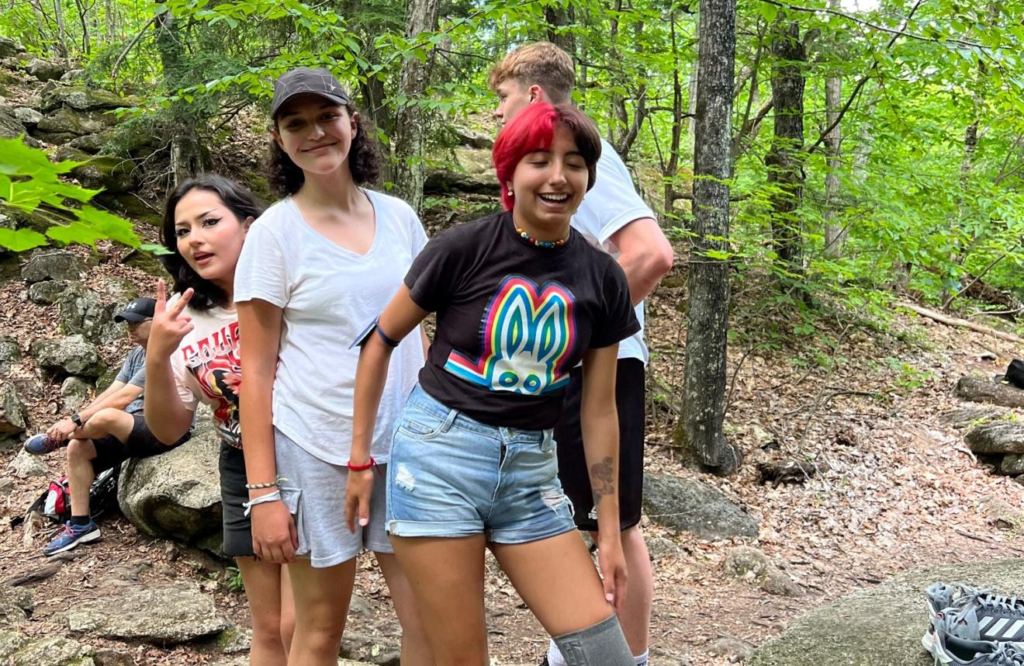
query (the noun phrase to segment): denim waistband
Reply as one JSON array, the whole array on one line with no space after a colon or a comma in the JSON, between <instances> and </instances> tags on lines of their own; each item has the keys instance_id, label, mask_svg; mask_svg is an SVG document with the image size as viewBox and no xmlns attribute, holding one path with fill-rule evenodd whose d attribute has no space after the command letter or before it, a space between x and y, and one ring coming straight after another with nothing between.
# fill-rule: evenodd
<instances>
[{"instance_id":1,"label":"denim waistband","mask_svg":"<svg viewBox=\"0 0 1024 666\"><path fill-rule=\"evenodd\" d=\"M531 430L500 426L492 426L475 420L456 409L450 408L445 405L426 392L418 383L412 391L407 404L444 422L442 429L443 433L452 427L456 427L509 443L513 442L538 443L551 436L551 429L543 430Z\"/></svg>"}]
</instances>

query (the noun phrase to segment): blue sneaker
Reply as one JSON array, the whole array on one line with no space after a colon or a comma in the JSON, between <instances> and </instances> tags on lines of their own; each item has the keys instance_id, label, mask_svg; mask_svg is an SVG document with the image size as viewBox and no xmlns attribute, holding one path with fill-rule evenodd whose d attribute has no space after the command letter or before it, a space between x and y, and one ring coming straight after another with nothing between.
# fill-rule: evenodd
<instances>
[{"instance_id":1,"label":"blue sneaker","mask_svg":"<svg viewBox=\"0 0 1024 666\"><path fill-rule=\"evenodd\" d=\"M50 556L71 550L81 544L91 542L100 538L100 530L94 521L90 520L88 524L83 526L73 525L69 520L61 529L56 536L44 549L44 555Z\"/></svg>"},{"instance_id":2,"label":"blue sneaker","mask_svg":"<svg viewBox=\"0 0 1024 666\"><path fill-rule=\"evenodd\" d=\"M47 434L38 434L25 441L23 447L26 452L35 455L45 455L52 452L61 446L62 442L52 440Z\"/></svg>"}]
</instances>

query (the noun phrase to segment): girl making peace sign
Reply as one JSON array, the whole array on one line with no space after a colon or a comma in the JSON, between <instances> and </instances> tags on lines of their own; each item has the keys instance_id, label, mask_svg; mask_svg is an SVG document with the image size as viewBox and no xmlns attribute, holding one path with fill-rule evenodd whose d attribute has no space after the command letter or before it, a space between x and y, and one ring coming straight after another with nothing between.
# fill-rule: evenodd
<instances>
[{"instance_id":1,"label":"girl making peace sign","mask_svg":"<svg viewBox=\"0 0 1024 666\"><path fill-rule=\"evenodd\" d=\"M176 442L190 426L199 402L209 405L222 443L219 464L223 511L224 553L235 558L242 576L253 619L253 635L250 656L252 666L278 666L285 663L294 624L294 608L288 579L284 567L254 558L250 523L241 506L248 498L238 414L238 387L240 379L238 321L233 302L233 285L236 265L250 224L262 213L262 207L250 192L228 179L206 174L181 184L167 199L162 231L164 246L173 253L163 259L174 280L174 295L168 302L164 282L160 280L147 360L145 419L154 435L163 442Z\"/></svg>"}]
</instances>

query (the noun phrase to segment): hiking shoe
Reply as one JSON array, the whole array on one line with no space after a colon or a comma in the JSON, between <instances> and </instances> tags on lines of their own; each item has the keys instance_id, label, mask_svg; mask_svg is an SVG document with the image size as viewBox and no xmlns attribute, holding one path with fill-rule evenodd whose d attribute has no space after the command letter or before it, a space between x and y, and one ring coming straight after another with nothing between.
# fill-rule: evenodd
<instances>
[{"instance_id":1,"label":"hiking shoe","mask_svg":"<svg viewBox=\"0 0 1024 666\"><path fill-rule=\"evenodd\" d=\"M47 434L39 434L30 438L24 442L23 447L26 452L35 455L45 455L52 452L61 446L62 442L52 440Z\"/></svg>"},{"instance_id":2,"label":"hiking shoe","mask_svg":"<svg viewBox=\"0 0 1024 666\"><path fill-rule=\"evenodd\" d=\"M1024 666L1024 651L1019 644L981 640L971 640L958 637L949 631L961 622L955 615L941 612L933 618L931 626L922 638L922 644L927 652L936 659L934 663L944 666Z\"/></svg>"},{"instance_id":3,"label":"hiking shoe","mask_svg":"<svg viewBox=\"0 0 1024 666\"><path fill-rule=\"evenodd\" d=\"M74 525L69 521L61 528L57 535L44 549L44 555L50 556L71 550L81 544L91 542L100 538L100 530L94 521L90 520L89 524L82 526Z\"/></svg>"},{"instance_id":4,"label":"hiking shoe","mask_svg":"<svg viewBox=\"0 0 1024 666\"><path fill-rule=\"evenodd\" d=\"M945 627L946 632L960 639L1020 643L1024 649L1024 599L995 594L991 590L976 588L960 584L948 585L937 583L927 589L930 615L933 620L940 613L947 616Z\"/></svg>"}]
</instances>

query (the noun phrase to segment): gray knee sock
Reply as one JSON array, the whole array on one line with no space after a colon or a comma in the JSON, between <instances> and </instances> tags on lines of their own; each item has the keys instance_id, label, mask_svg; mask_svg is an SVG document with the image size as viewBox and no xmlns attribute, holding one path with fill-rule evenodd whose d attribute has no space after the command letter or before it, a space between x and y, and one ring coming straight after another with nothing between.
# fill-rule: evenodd
<instances>
[{"instance_id":1,"label":"gray knee sock","mask_svg":"<svg viewBox=\"0 0 1024 666\"><path fill-rule=\"evenodd\" d=\"M555 637L553 638L568 666L634 666L634 660L619 625L617 617L613 615L604 621L582 630Z\"/></svg>"}]
</instances>

